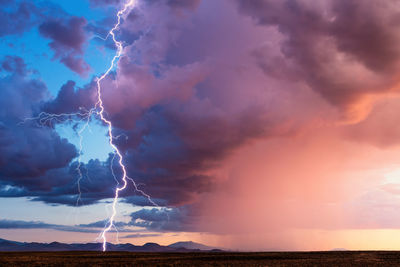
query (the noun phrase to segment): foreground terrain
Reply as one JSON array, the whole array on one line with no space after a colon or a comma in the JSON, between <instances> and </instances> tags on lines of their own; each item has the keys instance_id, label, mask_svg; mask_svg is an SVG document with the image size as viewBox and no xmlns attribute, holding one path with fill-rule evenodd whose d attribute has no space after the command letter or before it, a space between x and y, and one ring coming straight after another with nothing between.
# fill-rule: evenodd
<instances>
[{"instance_id":1,"label":"foreground terrain","mask_svg":"<svg viewBox=\"0 0 400 267\"><path fill-rule=\"evenodd\" d=\"M275 252L255 253L209 252L187 253L148 253L126 252L108 252L104 253L100 252L0 252L0 266L400 266L400 252L374 251L349 251L341 252Z\"/></svg>"}]
</instances>

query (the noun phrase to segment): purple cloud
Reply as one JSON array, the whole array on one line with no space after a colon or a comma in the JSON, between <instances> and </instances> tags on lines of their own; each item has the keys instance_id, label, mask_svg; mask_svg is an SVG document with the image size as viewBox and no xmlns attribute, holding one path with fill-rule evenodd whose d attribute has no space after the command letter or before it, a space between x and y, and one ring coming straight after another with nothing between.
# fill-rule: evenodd
<instances>
[{"instance_id":1,"label":"purple cloud","mask_svg":"<svg viewBox=\"0 0 400 267\"><path fill-rule=\"evenodd\" d=\"M65 21L59 20L50 20L41 24L39 30L42 36L51 40L49 45L55 54L53 58L58 59L71 70L83 76L87 75L91 69L89 65L83 60L84 46L87 42L87 38L84 29L87 23L86 18L72 17Z\"/></svg>"},{"instance_id":2,"label":"purple cloud","mask_svg":"<svg viewBox=\"0 0 400 267\"><path fill-rule=\"evenodd\" d=\"M140 188L149 193L160 204L183 206L196 202L201 195L212 190L219 181L209 173L220 164L232 151L256 138L288 134L294 131L289 117L291 109L274 102L264 105L270 93L263 85L253 83L254 87L248 87L248 81L264 78L250 53L244 57L239 57L235 50L241 43L232 43L238 34L245 33L249 29L240 27L243 17L237 14L233 7L221 9L226 13L218 13L230 22L221 27L209 28L209 19L201 12L210 13L208 9L191 10L193 16L202 17L194 25L191 18L183 19L180 14L173 12L166 2L155 4L149 3L145 13L138 13L134 22L126 21L123 31L140 36L137 41L127 46L124 56L120 61L118 70L103 81L103 96L107 114L113 123L115 135L124 134L129 138L118 140L118 145L125 155L124 160L128 168L128 174L140 184ZM73 84L69 82L61 91L56 99L44 105L45 110L58 111L66 111L91 102L91 85L74 91ZM56 189L51 195L40 196L37 200L58 203L72 203L67 190ZM100 191L110 187L99 185L98 191L92 187L83 194L86 203L93 203L107 196L109 192ZM140 197L132 197L139 194L130 188L122 193L127 202L143 206L147 201ZM199 43L195 36L207 30L216 39L205 44ZM215 12L224 6L211 3L209 8ZM101 173L101 177L109 175L106 163ZM242 64L249 65L248 71L239 71ZM236 67L227 68L226 61ZM111 178L108 182L104 177L104 183L114 183ZM247 88L249 94L243 94L243 88ZM165 23L156 23L162 18ZM253 26L247 21L246 27ZM242 42L249 41L243 37ZM221 17L211 16L216 19Z\"/></svg>"},{"instance_id":3,"label":"purple cloud","mask_svg":"<svg viewBox=\"0 0 400 267\"><path fill-rule=\"evenodd\" d=\"M277 69L281 77L290 78L305 82L330 103L338 107L345 117L354 117L354 106L367 95L387 92L397 81L394 77L400 68L400 50L397 44L400 39L397 29L400 25L394 1L389 0L382 4L372 3L368 1L362 2L354 0L327 1L315 5L306 0L277 1L273 0L236 0L240 12L251 17L259 25L267 27L276 27L282 37L281 54L270 54L271 47L267 45L256 50L254 54L259 65L267 75L276 75Z\"/></svg>"},{"instance_id":4,"label":"purple cloud","mask_svg":"<svg viewBox=\"0 0 400 267\"><path fill-rule=\"evenodd\" d=\"M34 116L39 111L42 104L48 97L47 89L43 82L24 76L27 72L25 63L19 57L7 57L3 62L2 68L12 72L0 79L0 184L7 184L20 186L24 186L30 183L34 187L48 188L57 183L56 179L50 179L46 181L42 181L36 178L45 175L48 171L60 168L68 165L73 158L77 156L75 147L65 139L60 138L53 128L38 127L29 123L23 123L24 119Z\"/></svg>"},{"instance_id":5,"label":"purple cloud","mask_svg":"<svg viewBox=\"0 0 400 267\"><path fill-rule=\"evenodd\" d=\"M196 231L196 220L198 216L197 214L193 213L194 208L190 207L182 207L174 209L142 209L138 211L134 212L130 214L131 220L128 225L145 228L150 231L156 231L160 232L171 231L180 232L189 231L191 232Z\"/></svg>"}]
</instances>

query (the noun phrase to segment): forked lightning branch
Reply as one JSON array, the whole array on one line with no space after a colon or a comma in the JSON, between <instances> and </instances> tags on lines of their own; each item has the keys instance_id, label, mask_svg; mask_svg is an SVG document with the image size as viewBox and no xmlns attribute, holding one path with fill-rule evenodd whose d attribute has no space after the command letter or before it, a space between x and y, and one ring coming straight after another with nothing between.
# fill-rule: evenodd
<instances>
[{"instance_id":1,"label":"forked lightning branch","mask_svg":"<svg viewBox=\"0 0 400 267\"><path fill-rule=\"evenodd\" d=\"M36 117L27 119L24 121L34 120L42 125L46 125L54 123L60 123L73 120L78 120L83 122L83 126L77 133L80 139L79 146L79 155L82 155L83 144L82 146L83 139L82 134L89 125L91 118L94 116L99 118L107 128L109 144L112 148L118 160L118 164L122 171L121 186L117 185L112 203L112 211L107 223L100 235L103 243L102 247L105 252L107 248L107 234L114 226L114 221L117 214L116 206L118 202L120 193L122 191L128 186L128 181L132 182L135 190L148 199L149 203L158 207L158 206L147 193L138 188L134 180L128 176L126 167L124 163L123 155L114 142L116 138L113 134L113 127L112 123L105 115L105 109L102 96L102 82L117 65L118 62L123 53L124 48L122 42L117 39L116 32L119 28L125 15L136 6L138 0L128 0L117 13L117 21L113 28L109 31L105 40L111 37L117 50L111 61L107 70L100 76L96 78L97 92L97 101L94 106L89 110L82 109L78 112L74 113L70 113L54 114L43 112ZM78 178L78 188L79 194L77 204L81 198L80 182L83 178L81 170L81 156L79 156L77 168ZM114 175L112 163L110 167L112 175ZM114 176L115 181L118 178Z\"/></svg>"}]
</instances>

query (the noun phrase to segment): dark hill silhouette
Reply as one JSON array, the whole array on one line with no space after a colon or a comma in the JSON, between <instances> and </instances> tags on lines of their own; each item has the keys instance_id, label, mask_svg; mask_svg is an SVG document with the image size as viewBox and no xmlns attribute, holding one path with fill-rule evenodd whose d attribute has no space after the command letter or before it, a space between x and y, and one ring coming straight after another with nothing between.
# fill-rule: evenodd
<instances>
[{"instance_id":1,"label":"dark hill silhouette","mask_svg":"<svg viewBox=\"0 0 400 267\"><path fill-rule=\"evenodd\" d=\"M0 239L0 251L102 251L102 243L76 243L70 244L55 242L49 243L27 242L19 242L2 239ZM197 243L192 242L178 242L167 246L163 246L156 243L147 243L142 246L137 246L129 243L121 244L115 244L107 243L107 251L115 251L138 252L193 252L210 251L216 249Z\"/></svg>"},{"instance_id":2,"label":"dark hill silhouette","mask_svg":"<svg viewBox=\"0 0 400 267\"><path fill-rule=\"evenodd\" d=\"M198 243L190 241L183 241L181 242L177 242L169 245L168 247L175 248L182 248L196 250L210 250L219 249L217 248L208 246Z\"/></svg>"}]
</instances>

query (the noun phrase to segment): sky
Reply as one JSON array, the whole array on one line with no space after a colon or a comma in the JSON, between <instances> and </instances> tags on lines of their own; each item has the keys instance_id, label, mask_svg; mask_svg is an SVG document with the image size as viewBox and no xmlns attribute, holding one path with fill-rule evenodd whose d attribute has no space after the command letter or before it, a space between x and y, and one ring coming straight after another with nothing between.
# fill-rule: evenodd
<instances>
[{"instance_id":1,"label":"sky","mask_svg":"<svg viewBox=\"0 0 400 267\"><path fill-rule=\"evenodd\" d=\"M155 242L163 245L188 240L235 250L250 251L263 250L400 249L400 115L400 78L400 3L395 0L374 1L342 0L137 0L135 6L124 15L115 37L123 43L123 53L116 66L101 83L106 118L112 123L116 146L121 151L128 175L158 206L153 204L130 184L121 194L117 207L115 226L107 236L110 242L141 244ZM44 122L36 118L45 113L58 114L75 113L92 108L96 103L96 79L108 69L117 48L107 34L116 22L116 14L124 5L124 0L0 0L0 238L19 241L54 242L100 242L99 235L110 217L113 193L121 182L122 172L108 143L106 125L94 116L86 126L79 116ZM84 175L79 178L78 166Z\"/></svg>"}]
</instances>

